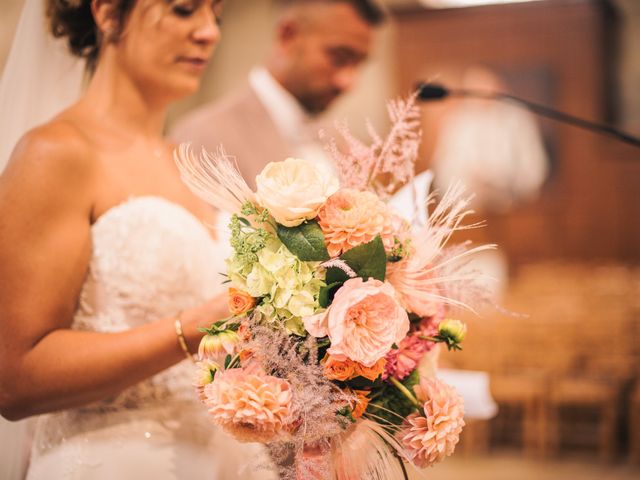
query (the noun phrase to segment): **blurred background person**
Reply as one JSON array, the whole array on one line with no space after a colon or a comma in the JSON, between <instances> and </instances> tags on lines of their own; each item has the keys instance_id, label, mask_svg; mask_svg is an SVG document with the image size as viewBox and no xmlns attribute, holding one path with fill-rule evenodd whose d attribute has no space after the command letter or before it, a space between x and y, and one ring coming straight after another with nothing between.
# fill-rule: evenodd
<instances>
[{"instance_id":1,"label":"blurred background person","mask_svg":"<svg viewBox=\"0 0 640 480\"><path fill-rule=\"evenodd\" d=\"M487 211L504 212L522 202L534 200L538 195L548 173L548 160L537 119L529 112L513 102L476 98L458 99L447 112L442 121L432 160L436 187L443 192L453 182L461 180L474 196L472 204L481 214ZM464 71L461 88L465 90L484 92L510 93L497 74L485 67L473 66Z\"/></svg>"},{"instance_id":2,"label":"blurred background person","mask_svg":"<svg viewBox=\"0 0 640 480\"><path fill-rule=\"evenodd\" d=\"M248 83L222 99L206 105L187 115L175 125L170 135L176 142L191 142L195 147L203 146L210 151L215 151L220 144L230 154L236 157L240 170L252 186L256 176L267 163L293 156L320 162L332 168L318 139L321 126L317 118L326 111L339 96L351 89L357 80L359 71L370 54L375 27L384 21L384 12L371 0L284 0L276 22L271 48L263 65L253 68L249 74Z\"/></svg>"},{"instance_id":3,"label":"blurred background person","mask_svg":"<svg viewBox=\"0 0 640 480\"><path fill-rule=\"evenodd\" d=\"M528 111L515 103L478 98L463 98L452 101L440 124L432 159L435 186L441 193L456 181L461 181L473 196L471 204L481 218L490 213L505 213L521 204L535 200L548 174L548 159L537 119ZM500 302L508 280L508 260L504 252L495 250L482 252L474 260L474 267L481 270L493 280L486 287L493 292L493 301ZM471 66L462 74L461 89L482 92L509 93L507 87L495 72L485 66Z\"/></svg>"}]
</instances>

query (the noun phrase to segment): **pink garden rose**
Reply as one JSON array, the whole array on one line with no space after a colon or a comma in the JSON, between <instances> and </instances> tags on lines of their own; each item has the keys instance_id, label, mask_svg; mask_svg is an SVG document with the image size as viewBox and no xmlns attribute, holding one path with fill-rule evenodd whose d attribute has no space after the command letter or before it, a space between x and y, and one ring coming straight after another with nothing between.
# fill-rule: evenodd
<instances>
[{"instance_id":1,"label":"pink garden rose","mask_svg":"<svg viewBox=\"0 0 640 480\"><path fill-rule=\"evenodd\" d=\"M394 343L399 344L406 335L410 326L407 314L396 300L393 286L372 278L366 281L359 278L347 280L337 292L330 307L326 311L303 319L305 327L310 334L316 337L329 336L331 343L328 353L338 360L347 358L360 363L367 367L371 367L388 353Z\"/></svg>"}]
</instances>

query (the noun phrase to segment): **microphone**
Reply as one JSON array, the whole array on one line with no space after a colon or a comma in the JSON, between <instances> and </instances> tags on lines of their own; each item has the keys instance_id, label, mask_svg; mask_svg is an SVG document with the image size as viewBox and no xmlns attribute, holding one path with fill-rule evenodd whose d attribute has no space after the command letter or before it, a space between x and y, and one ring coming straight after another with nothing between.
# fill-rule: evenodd
<instances>
[{"instance_id":1,"label":"microphone","mask_svg":"<svg viewBox=\"0 0 640 480\"><path fill-rule=\"evenodd\" d=\"M447 88L439 84L429 83L420 83L417 88L418 92L418 99L425 101L436 100L444 99L449 96L450 92Z\"/></svg>"},{"instance_id":2,"label":"microphone","mask_svg":"<svg viewBox=\"0 0 640 480\"><path fill-rule=\"evenodd\" d=\"M473 98L504 101L504 100L513 101L535 113L552 119L564 123L612 137L618 140L636 147L640 147L640 138L631 135L621 131L609 125L601 124L583 119L524 99L505 93L476 90L470 90L462 89L450 90L441 84L433 83L419 83L417 87L417 98L422 101L435 101L444 99L448 97L454 97Z\"/></svg>"}]
</instances>

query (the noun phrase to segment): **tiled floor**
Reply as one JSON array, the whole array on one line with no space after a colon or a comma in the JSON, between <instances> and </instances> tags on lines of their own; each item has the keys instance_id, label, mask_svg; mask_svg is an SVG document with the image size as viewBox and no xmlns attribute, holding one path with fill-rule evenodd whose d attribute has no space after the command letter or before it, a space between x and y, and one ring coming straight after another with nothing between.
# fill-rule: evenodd
<instances>
[{"instance_id":1,"label":"tiled floor","mask_svg":"<svg viewBox=\"0 0 640 480\"><path fill-rule=\"evenodd\" d=\"M426 471L421 475L412 475L411 480L423 479L428 480L640 480L640 466L633 466L624 462L608 465L594 462L590 462L588 458L547 461L526 460L514 453L499 453L483 457L471 457L453 456L442 463Z\"/></svg>"}]
</instances>

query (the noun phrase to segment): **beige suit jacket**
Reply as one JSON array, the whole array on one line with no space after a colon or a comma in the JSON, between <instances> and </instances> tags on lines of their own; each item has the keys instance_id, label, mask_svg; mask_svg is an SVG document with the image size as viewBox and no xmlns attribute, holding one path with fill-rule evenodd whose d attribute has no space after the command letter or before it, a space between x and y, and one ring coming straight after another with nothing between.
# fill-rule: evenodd
<instances>
[{"instance_id":1,"label":"beige suit jacket","mask_svg":"<svg viewBox=\"0 0 640 480\"><path fill-rule=\"evenodd\" d=\"M229 155L235 157L240 171L251 188L255 188L255 178L267 163L283 160L294 154L293 149L284 139L266 110L249 84L218 102L206 105L188 114L176 123L169 135L170 139L177 143L190 142L197 152L203 146L209 151L215 151L221 144Z\"/></svg>"}]
</instances>

